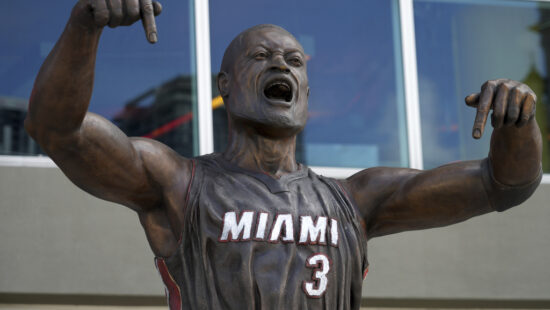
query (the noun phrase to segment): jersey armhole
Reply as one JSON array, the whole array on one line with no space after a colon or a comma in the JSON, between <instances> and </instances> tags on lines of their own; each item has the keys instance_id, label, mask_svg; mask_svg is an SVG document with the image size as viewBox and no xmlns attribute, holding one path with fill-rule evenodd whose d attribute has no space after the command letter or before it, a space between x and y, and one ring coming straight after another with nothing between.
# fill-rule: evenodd
<instances>
[{"instance_id":1,"label":"jersey armhole","mask_svg":"<svg viewBox=\"0 0 550 310\"><path fill-rule=\"evenodd\" d=\"M335 190L339 190L341 193L341 199L347 200L351 206L356 221L357 221L356 225L359 233L362 246L363 258L363 279L365 278L369 268L369 262L367 256L367 233L365 220L362 218L361 213L352 197L338 179L330 179L322 177ZM335 187L336 185L337 189Z\"/></svg>"},{"instance_id":2,"label":"jersey armhole","mask_svg":"<svg viewBox=\"0 0 550 310\"><path fill-rule=\"evenodd\" d=\"M187 187L186 196L183 208L184 218L184 223L181 225L184 225L186 216L191 193L191 189L195 178L196 164L196 163L195 159L192 159L192 166L191 177L189 181L189 183ZM184 229L182 229L182 230L179 237L177 243L179 248L180 244L181 246L183 235Z\"/></svg>"},{"instance_id":3,"label":"jersey armhole","mask_svg":"<svg viewBox=\"0 0 550 310\"><path fill-rule=\"evenodd\" d=\"M365 221L355 201L345 187L341 184L340 180L334 179L335 182L339 188L343 193L352 206L355 212L356 217L358 218L359 222L365 233L367 232L366 222Z\"/></svg>"}]
</instances>

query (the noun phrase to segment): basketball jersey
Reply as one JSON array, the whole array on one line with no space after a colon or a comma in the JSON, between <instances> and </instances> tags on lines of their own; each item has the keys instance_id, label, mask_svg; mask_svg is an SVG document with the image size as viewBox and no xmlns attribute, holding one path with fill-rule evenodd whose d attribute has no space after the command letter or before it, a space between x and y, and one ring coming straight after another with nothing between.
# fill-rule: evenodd
<instances>
[{"instance_id":1,"label":"basketball jersey","mask_svg":"<svg viewBox=\"0 0 550 310\"><path fill-rule=\"evenodd\" d=\"M346 192L336 180L319 176L303 165L295 172L283 175L280 179L243 169L227 161L219 154L211 154L194 159L192 177L185 206L183 230L178 249L172 256L165 258L156 258L155 262L165 285L170 309L360 309L362 281L368 266L366 255L366 238L359 214Z\"/></svg>"}]
</instances>

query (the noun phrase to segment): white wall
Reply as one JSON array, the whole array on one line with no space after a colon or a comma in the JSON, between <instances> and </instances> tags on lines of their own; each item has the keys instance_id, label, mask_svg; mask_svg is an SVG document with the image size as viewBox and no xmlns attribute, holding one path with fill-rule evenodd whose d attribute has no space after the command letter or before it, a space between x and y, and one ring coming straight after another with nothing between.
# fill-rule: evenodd
<instances>
[{"instance_id":1,"label":"white wall","mask_svg":"<svg viewBox=\"0 0 550 310\"><path fill-rule=\"evenodd\" d=\"M93 198L70 183L57 168L36 168L0 167L0 293L38 293L130 295L164 295L163 286L153 264L153 255L148 246L136 215L130 210ZM541 186L529 202L504 213L487 215L448 228L399 234L372 240L369 245L370 271L364 286L364 294L369 297L414 298L546 299L550 300L550 227L548 223L550 217L550 186Z\"/></svg>"}]
</instances>

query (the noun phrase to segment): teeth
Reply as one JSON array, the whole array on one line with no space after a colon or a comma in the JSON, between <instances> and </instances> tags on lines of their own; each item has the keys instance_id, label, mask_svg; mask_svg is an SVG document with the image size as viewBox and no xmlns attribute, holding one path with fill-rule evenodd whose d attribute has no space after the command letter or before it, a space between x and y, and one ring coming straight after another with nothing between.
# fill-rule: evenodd
<instances>
[{"instance_id":1,"label":"teeth","mask_svg":"<svg viewBox=\"0 0 550 310\"><path fill-rule=\"evenodd\" d=\"M284 86L289 89L290 89L290 86L285 82L278 81L273 83L272 83L267 87L270 88L268 87L279 86Z\"/></svg>"}]
</instances>

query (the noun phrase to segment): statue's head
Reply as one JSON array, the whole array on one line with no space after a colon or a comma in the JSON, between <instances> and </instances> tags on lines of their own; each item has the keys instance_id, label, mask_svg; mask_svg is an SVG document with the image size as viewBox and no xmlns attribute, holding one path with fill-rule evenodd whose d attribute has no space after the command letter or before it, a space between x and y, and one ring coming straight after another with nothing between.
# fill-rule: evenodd
<instances>
[{"instance_id":1,"label":"statue's head","mask_svg":"<svg viewBox=\"0 0 550 310\"><path fill-rule=\"evenodd\" d=\"M263 135L276 138L293 136L304 128L307 118L307 110L309 91L305 56L302 46L291 34L282 28L274 25L259 25L248 29L239 34L230 44L225 52L217 82L218 88L224 100L229 117L230 127L240 126L253 129Z\"/></svg>"}]
</instances>

